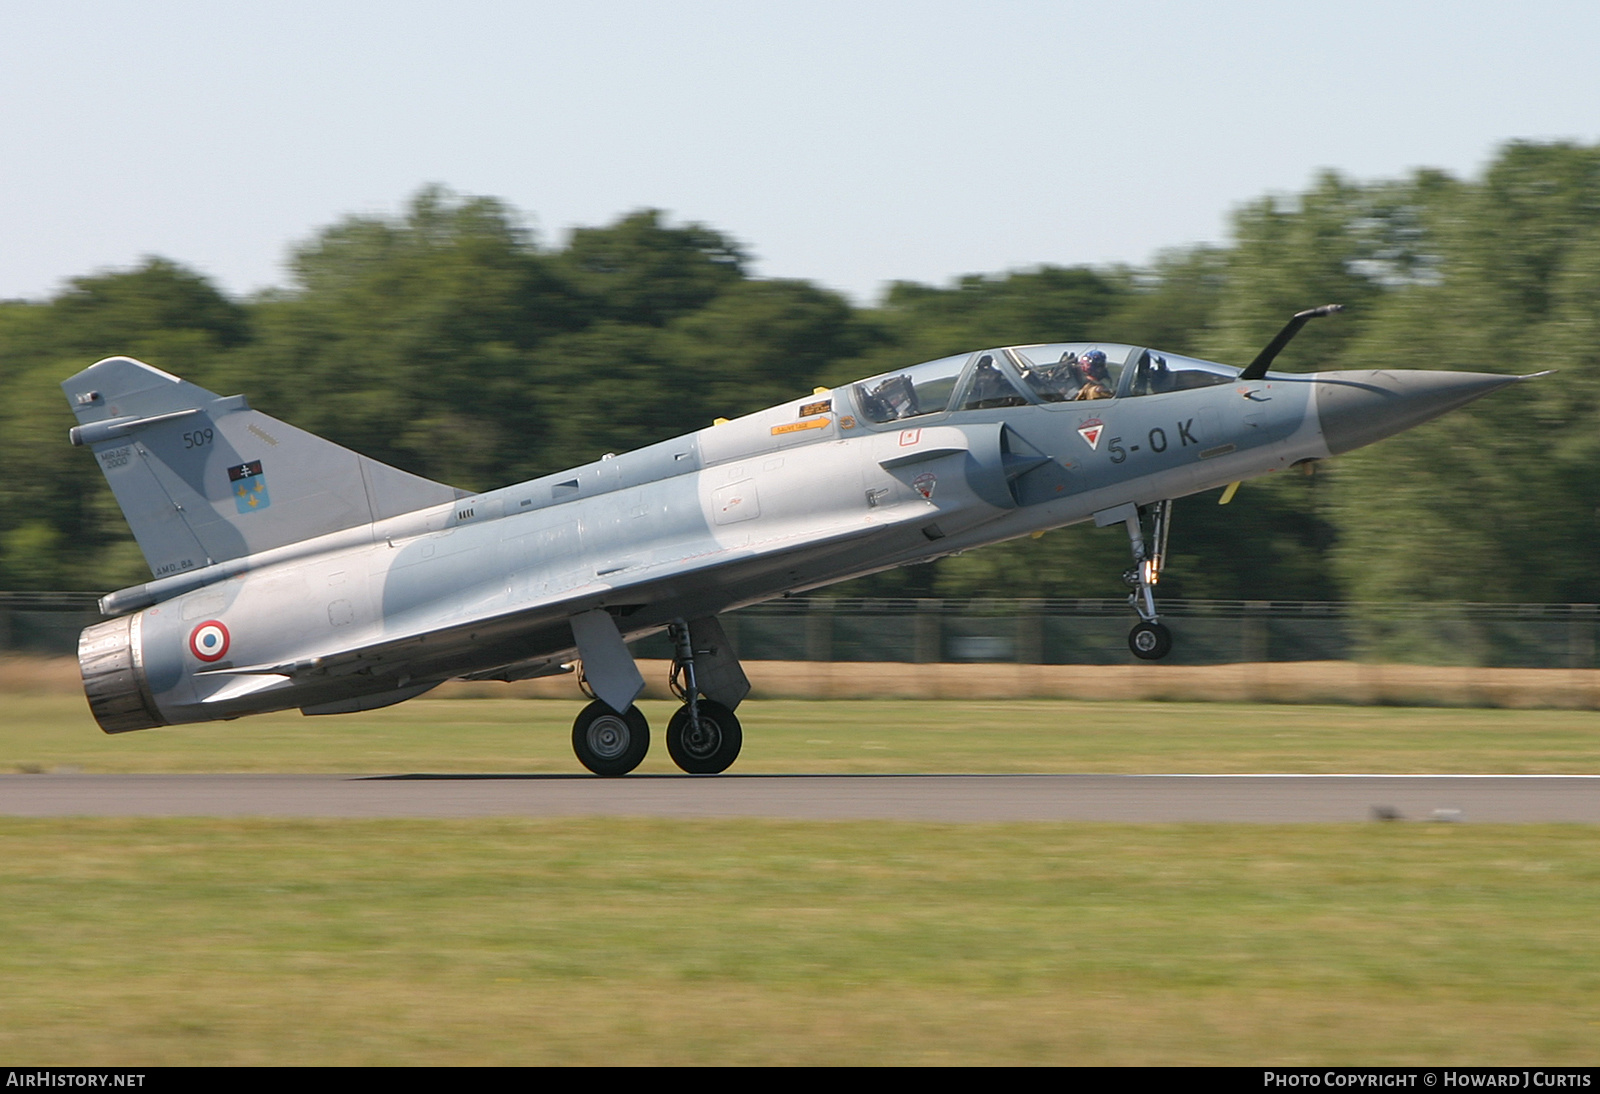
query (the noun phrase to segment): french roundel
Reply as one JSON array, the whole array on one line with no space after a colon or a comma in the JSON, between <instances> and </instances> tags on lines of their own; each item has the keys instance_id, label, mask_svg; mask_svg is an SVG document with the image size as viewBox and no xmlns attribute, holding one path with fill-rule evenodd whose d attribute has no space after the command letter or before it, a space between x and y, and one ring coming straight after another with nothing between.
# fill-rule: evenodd
<instances>
[{"instance_id":1,"label":"french roundel","mask_svg":"<svg viewBox=\"0 0 1600 1094\"><path fill-rule=\"evenodd\" d=\"M227 653L230 643L230 636L228 630L220 621L213 620L201 623L192 632L189 638L189 646L195 657L206 662L213 662L219 660Z\"/></svg>"}]
</instances>

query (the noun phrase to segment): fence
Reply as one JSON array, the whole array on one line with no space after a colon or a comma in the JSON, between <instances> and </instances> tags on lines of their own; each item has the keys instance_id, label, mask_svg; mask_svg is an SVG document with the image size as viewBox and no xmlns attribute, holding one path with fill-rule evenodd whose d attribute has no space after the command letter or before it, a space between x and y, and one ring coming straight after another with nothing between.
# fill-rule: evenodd
<instances>
[{"instance_id":1,"label":"fence","mask_svg":"<svg viewBox=\"0 0 1600 1094\"><path fill-rule=\"evenodd\" d=\"M95 604L100 594L71 592L0 592L0 652L19 652L35 654L75 654L79 631L102 618Z\"/></svg>"},{"instance_id":2,"label":"fence","mask_svg":"<svg viewBox=\"0 0 1600 1094\"><path fill-rule=\"evenodd\" d=\"M1166 600L1159 604L1177 642L1168 663L1182 665L1272 662L1368 660L1425 665L1455 665L1518 668L1595 668L1600 605L1445 603L1422 605L1287 601ZM1132 659L1124 640L1134 617L1124 599L874 599L809 597L784 599L747 608L723 617L731 641L746 660L933 663L1126 664ZM73 654L79 629L99 619L93 593L0 593L0 651ZM639 657L670 658L670 645L659 635L633 644Z\"/></svg>"},{"instance_id":3,"label":"fence","mask_svg":"<svg viewBox=\"0 0 1600 1094\"><path fill-rule=\"evenodd\" d=\"M1528 605L1449 603L1422 607L1330 602L1168 600L1159 603L1162 618L1174 631L1175 647L1166 663L1184 665L1268 662L1371 660L1418 664L1540 668L1596 668L1596 631L1600 624L1600 606L1590 604ZM745 659L863 662L991 662L1100 665L1129 663L1126 635L1135 618L1124 599L882 600L805 598L773 602L730 614L723 620L733 643ZM653 639L637 644L642 656L671 656L666 644Z\"/></svg>"}]
</instances>

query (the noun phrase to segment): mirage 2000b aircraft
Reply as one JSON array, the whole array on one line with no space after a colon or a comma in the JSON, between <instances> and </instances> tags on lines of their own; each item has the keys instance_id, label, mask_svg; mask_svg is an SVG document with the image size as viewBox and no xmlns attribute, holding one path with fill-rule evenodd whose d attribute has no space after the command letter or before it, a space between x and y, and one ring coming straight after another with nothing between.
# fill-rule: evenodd
<instances>
[{"instance_id":1,"label":"mirage 2000b aircraft","mask_svg":"<svg viewBox=\"0 0 1600 1094\"><path fill-rule=\"evenodd\" d=\"M684 699L665 734L672 759L687 772L721 773L737 758L743 735L734 712L750 687L716 617L744 605L1077 522L1125 526L1132 544L1133 655L1158 660L1172 645L1151 593L1163 560L1172 499L1347 451L1402 431L1520 378L1463 372L1380 370L1295 375L1266 367L1306 320L1338 308L1300 312L1246 369L1116 343L1021 345L959 354L838 387L647 447L489 493L471 494L381 464L140 362L120 356L100 361L62 384L79 423L69 437L94 452L155 578L101 599L106 620L83 631L79 660L92 713L108 733L293 708L315 715L368 710L412 699L449 678L519 680L573 670L593 698L574 723L573 746L582 765L603 776L629 773L647 754L649 726L634 704L645 684L625 643L666 629L674 641L673 690Z\"/></svg>"}]
</instances>

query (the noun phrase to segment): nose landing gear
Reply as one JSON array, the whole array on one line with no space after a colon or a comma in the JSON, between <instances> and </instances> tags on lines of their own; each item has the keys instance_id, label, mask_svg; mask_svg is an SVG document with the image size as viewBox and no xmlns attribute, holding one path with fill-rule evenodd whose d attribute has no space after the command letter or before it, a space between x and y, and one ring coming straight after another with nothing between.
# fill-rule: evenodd
<instances>
[{"instance_id":1,"label":"nose landing gear","mask_svg":"<svg viewBox=\"0 0 1600 1094\"><path fill-rule=\"evenodd\" d=\"M1128 645L1135 656L1147 660L1158 660L1168 656L1172 647L1172 638L1170 629L1158 621L1142 621L1133 627L1128 636Z\"/></svg>"},{"instance_id":2,"label":"nose landing gear","mask_svg":"<svg viewBox=\"0 0 1600 1094\"><path fill-rule=\"evenodd\" d=\"M1173 502L1169 499L1142 508L1130 503L1094 514L1096 525L1102 527L1123 522L1128 533L1134 564L1122 577L1131 590L1128 600L1140 619L1127 636L1131 653L1143 660L1161 660L1171 652L1173 641L1170 629L1160 621L1152 590L1158 582L1165 559ZM1152 514L1152 531L1148 542L1143 535L1143 521L1146 510Z\"/></svg>"}]
</instances>

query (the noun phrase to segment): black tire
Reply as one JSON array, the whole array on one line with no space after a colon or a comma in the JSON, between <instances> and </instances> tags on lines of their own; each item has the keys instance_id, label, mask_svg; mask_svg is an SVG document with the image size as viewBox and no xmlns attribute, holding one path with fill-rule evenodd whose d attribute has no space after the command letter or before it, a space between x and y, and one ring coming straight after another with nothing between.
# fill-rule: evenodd
<instances>
[{"instance_id":1,"label":"black tire","mask_svg":"<svg viewBox=\"0 0 1600 1094\"><path fill-rule=\"evenodd\" d=\"M718 702L702 699L697 702L700 727L698 735L690 731L690 713L687 703L673 714L666 732L667 748L673 760L683 771L693 774L717 774L723 772L735 761L742 747L742 728L733 711Z\"/></svg>"},{"instance_id":2,"label":"black tire","mask_svg":"<svg viewBox=\"0 0 1600 1094\"><path fill-rule=\"evenodd\" d=\"M627 712L619 714L606 704L597 700L585 707L575 720L572 737L573 747L579 761L590 771L600 776L622 776L634 770L647 755L649 744L649 723L636 706L630 706Z\"/></svg>"},{"instance_id":3,"label":"black tire","mask_svg":"<svg viewBox=\"0 0 1600 1094\"><path fill-rule=\"evenodd\" d=\"M1171 632L1164 624L1158 623L1141 622L1131 629L1128 638L1128 644L1131 651L1136 657L1145 660L1159 660L1165 658L1171 651L1173 643Z\"/></svg>"}]
</instances>

